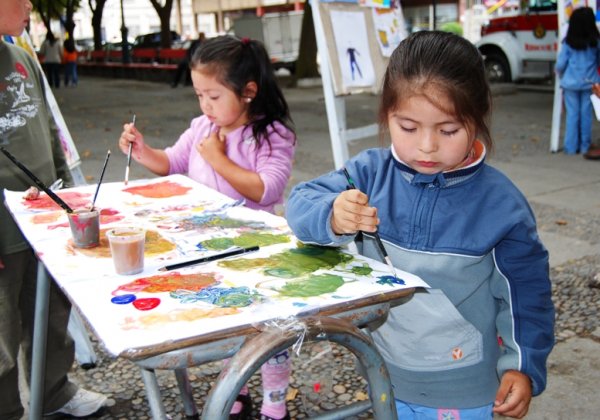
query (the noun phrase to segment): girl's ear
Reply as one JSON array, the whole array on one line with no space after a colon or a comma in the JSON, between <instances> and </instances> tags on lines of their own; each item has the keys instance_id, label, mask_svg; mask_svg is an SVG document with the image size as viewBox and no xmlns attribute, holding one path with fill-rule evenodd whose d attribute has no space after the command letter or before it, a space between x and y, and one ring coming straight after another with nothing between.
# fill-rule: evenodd
<instances>
[{"instance_id":1,"label":"girl's ear","mask_svg":"<svg viewBox=\"0 0 600 420\"><path fill-rule=\"evenodd\" d=\"M257 84L253 81L249 81L244 88L242 96L245 98L250 98L251 100L255 98L257 94L258 88Z\"/></svg>"}]
</instances>

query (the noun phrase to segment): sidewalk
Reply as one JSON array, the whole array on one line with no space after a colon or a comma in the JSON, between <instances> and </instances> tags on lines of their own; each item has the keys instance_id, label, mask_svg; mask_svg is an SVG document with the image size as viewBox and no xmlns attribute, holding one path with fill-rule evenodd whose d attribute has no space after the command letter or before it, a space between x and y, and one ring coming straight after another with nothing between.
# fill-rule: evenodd
<instances>
[{"instance_id":1,"label":"sidewalk","mask_svg":"<svg viewBox=\"0 0 600 420\"><path fill-rule=\"evenodd\" d=\"M528 419L596 419L600 410L600 400L596 397L600 359L600 162L584 160L580 155L549 154L549 144L553 94L546 91L531 91L508 86L496 86L492 132L497 148L489 162L503 171L518 185L530 201L537 217L541 237L550 252L555 301L558 311L556 336L558 343L550 357L548 389L542 396L534 399ZM126 157L118 150L117 141L123 125L136 113L136 124L149 144L159 148L171 145L200 111L191 87L172 89L167 84L82 77L78 88L56 89L55 95L82 159L81 169L89 183L97 181L108 148L113 152L104 182L123 180ZM318 88L284 89L297 129L298 143L291 185L334 169L322 90ZM120 360L112 360L98 349L100 360L97 368L85 371L75 366L72 378L87 387L107 394L112 404L100 418L146 419L149 412L137 367ZM374 122L377 109L376 97L354 96L347 100L349 126L361 126ZM345 370L340 388L332 389L331 400L356 399L365 389L364 383ZM181 403L170 372L159 375L159 382L164 388L166 406L173 418L181 418ZM217 364L192 370L194 391L202 400L220 368ZM351 155L364 148L378 145L378 138L355 141L350 147ZM153 177L150 172L132 163L130 179ZM294 407L293 416L303 418L301 401L289 401L287 407ZM251 393L260 402L258 385L261 381L252 381ZM595 124L593 139L600 138L600 124ZM336 358L348 361L337 349L332 349Z\"/></svg>"}]
</instances>

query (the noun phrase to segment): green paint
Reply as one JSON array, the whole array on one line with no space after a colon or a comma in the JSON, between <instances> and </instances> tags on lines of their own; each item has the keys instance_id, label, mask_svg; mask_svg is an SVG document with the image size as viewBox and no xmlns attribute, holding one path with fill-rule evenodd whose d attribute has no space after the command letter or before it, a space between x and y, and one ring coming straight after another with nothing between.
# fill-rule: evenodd
<instances>
[{"instance_id":1,"label":"green paint","mask_svg":"<svg viewBox=\"0 0 600 420\"><path fill-rule=\"evenodd\" d=\"M310 275L306 278L288 282L280 289L278 291L282 296L293 297L308 297L317 296L328 293L333 293L344 284L343 278L339 276L330 274L324 274L320 275Z\"/></svg>"},{"instance_id":2,"label":"green paint","mask_svg":"<svg viewBox=\"0 0 600 420\"><path fill-rule=\"evenodd\" d=\"M200 244L210 250L224 250L234 246L243 247L259 246L262 247L282 243L286 243L290 242L290 237L285 234L276 234L252 232L247 232L233 238L215 238L204 241Z\"/></svg>"},{"instance_id":3,"label":"green paint","mask_svg":"<svg viewBox=\"0 0 600 420\"><path fill-rule=\"evenodd\" d=\"M370 275L373 271L373 270L369 265L365 263L363 266L354 266L351 268L351 272L356 275L365 276L366 276Z\"/></svg>"},{"instance_id":4,"label":"green paint","mask_svg":"<svg viewBox=\"0 0 600 420\"><path fill-rule=\"evenodd\" d=\"M218 266L229 268L234 270L243 271L258 268L263 268L266 275L282 278L297 278L316 271L320 269L331 269L341 264L350 262L353 258L351 255L343 253L337 248L298 244L297 248L290 249L266 258L250 259L246 258L232 259L219 262Z\"/></svg>"}]
</instances>

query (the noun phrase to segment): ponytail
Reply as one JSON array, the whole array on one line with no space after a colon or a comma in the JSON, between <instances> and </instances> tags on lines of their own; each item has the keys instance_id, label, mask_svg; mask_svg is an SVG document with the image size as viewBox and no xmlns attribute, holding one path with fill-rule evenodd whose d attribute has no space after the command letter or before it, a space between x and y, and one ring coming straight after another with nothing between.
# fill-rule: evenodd
<instances>
[{"instance_id":1,"label":"ponytail","mask_svg":"<svg viewBox=\"0 0 600 420\"><path fill-rule=\"evenodd\" d=\"M278 84L271 61L265 48L261 42L247 38L238 38L231 36L220 36L206 41L200 45L193 55L190 67L194 69L202 67L203 71L207 70L217 76L221 83L228 87L239 97L244 96L244 89L248 82L255 82L257 86L256 95L249 104L248 115L251 124L252 134L258 143L265 141L270 145L268 134L269 125L274 128L274 123L278 122L293 132L293 123L290 116L288 105Z\"/></svg>"}]
</instances>

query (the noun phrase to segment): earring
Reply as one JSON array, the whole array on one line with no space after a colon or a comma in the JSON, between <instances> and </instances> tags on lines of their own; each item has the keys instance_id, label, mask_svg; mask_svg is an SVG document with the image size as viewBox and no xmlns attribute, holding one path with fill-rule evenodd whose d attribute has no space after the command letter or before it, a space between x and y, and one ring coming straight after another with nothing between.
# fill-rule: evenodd
<instances>
[{"instance_id":1,"label":"earring","mask_svg":"<svg viewBox=\"0 0 600 420\"><path fill-rule=\"evenodd\" d=\"M246 103L250 103L252 100L252 98L248 97L244 98L244 99Z\"/></svg>"}]
</instances>

